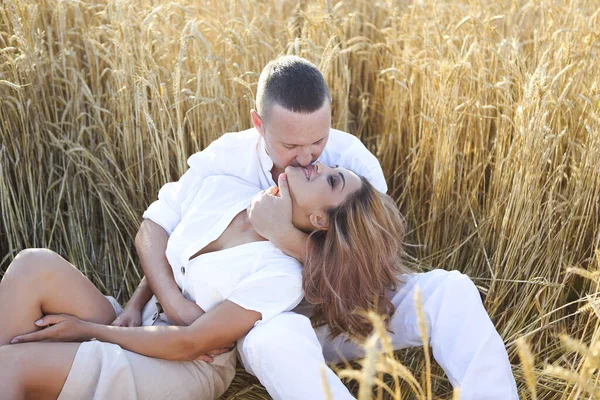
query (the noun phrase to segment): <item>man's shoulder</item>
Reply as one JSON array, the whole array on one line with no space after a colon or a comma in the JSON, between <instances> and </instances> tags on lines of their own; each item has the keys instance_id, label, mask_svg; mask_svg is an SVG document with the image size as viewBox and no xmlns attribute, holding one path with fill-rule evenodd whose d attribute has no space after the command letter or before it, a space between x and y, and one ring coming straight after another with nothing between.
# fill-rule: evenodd
<instances>
[{"instance_id":1,"label":"man's shoulder","mask_svg":"<svg viewBox=\"0 0 600 400\"><path fill-rule=\"evenodd\" d=\"M332 128L330 128L330 132L329 139L334 141L337 142L344 142L348 143L359 142L361 141L355 136L349 133L339 130Z\"/></svg>"},{"instance_id":2,"label":"man's shoulder","mask_svg":"<svg viewBox=\"0 0 600 400\"><path fill-rule=\"evenodd\" d=\"M365 151L369 152L359 138L349 133L332 128L330 131L328 142L325 149L325 152L340 156L345 155L350 155L356 153L362 153Z\"/></svg>"},{"instance_id":3,"label":"man's shoulder","mask_svg":"<svg viewBox=\"0 0 600 400\"><path fill-rule=\"evenodd\" d=\"M249 154L249 149L259 141L260 134L253 128L237 132L229 132L224 134L209 144L206 148L191 155L188 160L188 164L202 158L218 157L222 159L226 157L240 157Z\"/></svg>"},{"instance_id":4,"label":"man's shoulder","mask_svg":"<svg viewBox=\"0 0 600 400\"><path fill-rule=\"evenodd\" d=\"M233 146L247 146L248 143L255 142L260 138L260 134L258 132L254 127L249 129L237 132L229 132L224 134L212 142L208 147L214 147L227 146L229 149Z\"/></svg>"}]
</instances>

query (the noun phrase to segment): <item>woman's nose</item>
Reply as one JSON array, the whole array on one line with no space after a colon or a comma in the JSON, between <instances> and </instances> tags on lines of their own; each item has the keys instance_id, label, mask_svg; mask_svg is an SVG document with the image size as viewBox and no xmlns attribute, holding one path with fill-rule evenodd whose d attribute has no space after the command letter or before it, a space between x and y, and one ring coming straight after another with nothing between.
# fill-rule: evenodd
<instances>
[{"instance_id":1,"label":"woman's nose","mask_svg":"<svg viewBox=\"0 0 600 400\"><path fill-rule=\"evenodd\" d=\"M314 163L314 166L316 170L319 174L325 171L327 167L320 161L318 161Z\"/></svg>"}]
</instances>

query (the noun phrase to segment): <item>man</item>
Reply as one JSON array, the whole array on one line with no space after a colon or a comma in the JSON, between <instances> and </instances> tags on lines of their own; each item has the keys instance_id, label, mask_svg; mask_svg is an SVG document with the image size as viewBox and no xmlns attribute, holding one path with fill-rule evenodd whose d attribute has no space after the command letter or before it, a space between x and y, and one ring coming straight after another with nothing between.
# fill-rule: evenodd
<instances>
[{"instance_id":1,"label":"man","mask_svg":"<svg viewBox=\"0 0 600 400\"><path fill-rule=\"evenodd\" d=\"M328 88L322 75L314 65L298 57L283 57L269 63L261 74L257 90L256 109L251 112L253 128L243 132L225 134L203 151L190 157L188 161L190 168L177 182L166 184L159 192L159 197L144 214L145 219L136 237L136 247L145 276L122 314L114 323L131 326L140 324L137 310L155 293L170 321L175 324L191 324L203 311L181 294L165 255L168 238L181 219L180 209L200 188L205 177L218 174L233 175L266 189L274 186L279 181L280 191L287 191L287 184L278 178L286 166L309 166L317 160L329 165L340 165L366 177L378 190L385 192L387 188L379 162L355 136L331 129L331 101ZM482 305L477 289L467 277L457 272L438 271L403 276L399 291L390 295L396 311L390 323L395 348L421 345L414 302L415 287L420 289L434 357L443 368L452 384L461 388L461 399L518 399L516 387L504 345ZM256 375L274 399L320 399L325 397L322 384L322 369L334 399L352 398L349 392L325 362L339 362L341 357L351 360L361 356L361 350L341 336L329 341L327 328L313 329L308 318L297 311L280 315L254 328L238 345L240 357L247 371ZM288 254L302 261L305 256L307 235L291 225L291 205L285 201L289 196L277 197L269 190L265 190L248 210L251 221L260 235L270 240ZM186 273L183 268L174 275Z\"/></svg>"}]
</instances>

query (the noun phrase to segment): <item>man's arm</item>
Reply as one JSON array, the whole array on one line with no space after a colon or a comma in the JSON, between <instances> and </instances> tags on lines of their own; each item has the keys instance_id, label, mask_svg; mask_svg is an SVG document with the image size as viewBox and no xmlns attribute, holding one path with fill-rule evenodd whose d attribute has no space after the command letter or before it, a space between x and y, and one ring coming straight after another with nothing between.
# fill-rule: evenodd
<instances>
[{"instance_id":1,"label":"man's arm","mask_svg":"<svg viewBox=\"0 0 600 400\"><path fill-rule=\"evenodd\" d=\"M135 239L135 245L146 280L148 288L138 288L139 293L135 300L137 305L147 302L154 293L164 310L170 322L175 325L189 325L204 313L202 309L193 302L186 299L182 294L174 278L171 267L165 254L168 240L168 234L162 227L151 220L145 219L142 224ZM149 291L151 295L147 297Z\"/></svg>"},{"instance_id":2,"label":"man's arm","mask_svg":"<svg viewBox=\"0 0 600 400\"><path fill-rule=\"evenodd\" d=\"M291 225L287 228L283 226L274 225L267 234L268 236L261 235L273 243L278 248L288 255L303 263L306 258L306 253L308 242L308 235Z\"/></svg>"},{"instance_id":3,"label":"man's arm","mask_svg":"<svg viewBox=\"0 0 600 400\"><path fill-rule=\"evenodd\" d=\"M140 283L124 308L123 312L115 318L111 325L125 327L133 327L140 326L142 322L142 311L144 306L152 296L152 292L145 277L143 277Z\"/></svg>"}]
</instances>

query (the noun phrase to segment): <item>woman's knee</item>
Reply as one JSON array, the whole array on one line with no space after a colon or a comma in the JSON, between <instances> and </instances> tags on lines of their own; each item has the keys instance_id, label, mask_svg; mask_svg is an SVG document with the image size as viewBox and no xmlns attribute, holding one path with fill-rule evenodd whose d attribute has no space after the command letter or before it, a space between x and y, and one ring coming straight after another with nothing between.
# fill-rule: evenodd
<instances>
[{"instance_id":1,"label":"woman's knee","mask_svg":"<svg viewBox=\"0 0 600 400\"><path fill-rule=\"evenodd\" d=\"M20 251L8 268L5 274L5 279L11 279L20 277L28 279L34 278L40 275L46 275L56 272L57 267L62 259L58 254L51 250L43 248L31 248Z\"/></svg>"},{"instance_id":2,"label":"woman's knee","mask_svg":"<svg viewBox=\"0 0 600 400\"><path fill-rule=\"evenodd\" d=\"M450 297L458 300L462 298L471 300L474 296L480 299L479 292L472 280L466 275L456 270L450 271L439 269L428 272L414 275L411 279L415 281L411 283L420 289L423 303L427 302L428 298L433 297Z\"/></svg>"},{"instance_id":3,"label":"woman's knee","mask_svg":"<svg viewBox=\"0 0 600 400\"><path fill-rule=\"evenodd\" d=\"M317 339L316 334L308 318L302 315L293 313L284 313L278 315L270 320L255 327L242 339L238 343L238 348L244 362L250 361L256 358L263 358L269 354L281 355L285 351L289 343L294 348L294 343L299 344L298 341L308 340L318 346L320 345Z\"/></svg>"},{"instance_id":4,"label":"woman's knee","mask_svg":"<svg viewBox=\"0 0 600 400\"><path fill-rule=\"evenodd\" d=\"M481 296L479 291L470 277L458 271L450 271L445 273L447 273L447 277L444 281L443 286L444 290L448 292L452 296L467 302L472 302L481 303Z\"/></svg>"},{"instance_id":5,"label":"woman's knee","mask_svg":"<svg viewBox=\"0 0 600 400\"><path fill-rule=\"evenodd\" d=\"M251 330L244 339L244 346L251 345L255 347L272 346L276 343L279 343L283 332L294 333L299 333L304 331L312 333L314 336L314 331L308 318L302 315L293 313L284 313L278 315L266 322L259 324Z\"/></svg>"},{"instance_id":6,"label":"woman's knee","mask_svg":"<svg viewBox=\"0 0 600 400\"><path fill-rule=\"evenodd\" d=\"M4 388L7 385L20 391L24 390L24 384L23 379L26 374L23 370L27 365L24 361L22 352L20 352L17 345L4 345L0 347L0 387Z\"/></svg>"}]
</instances>

